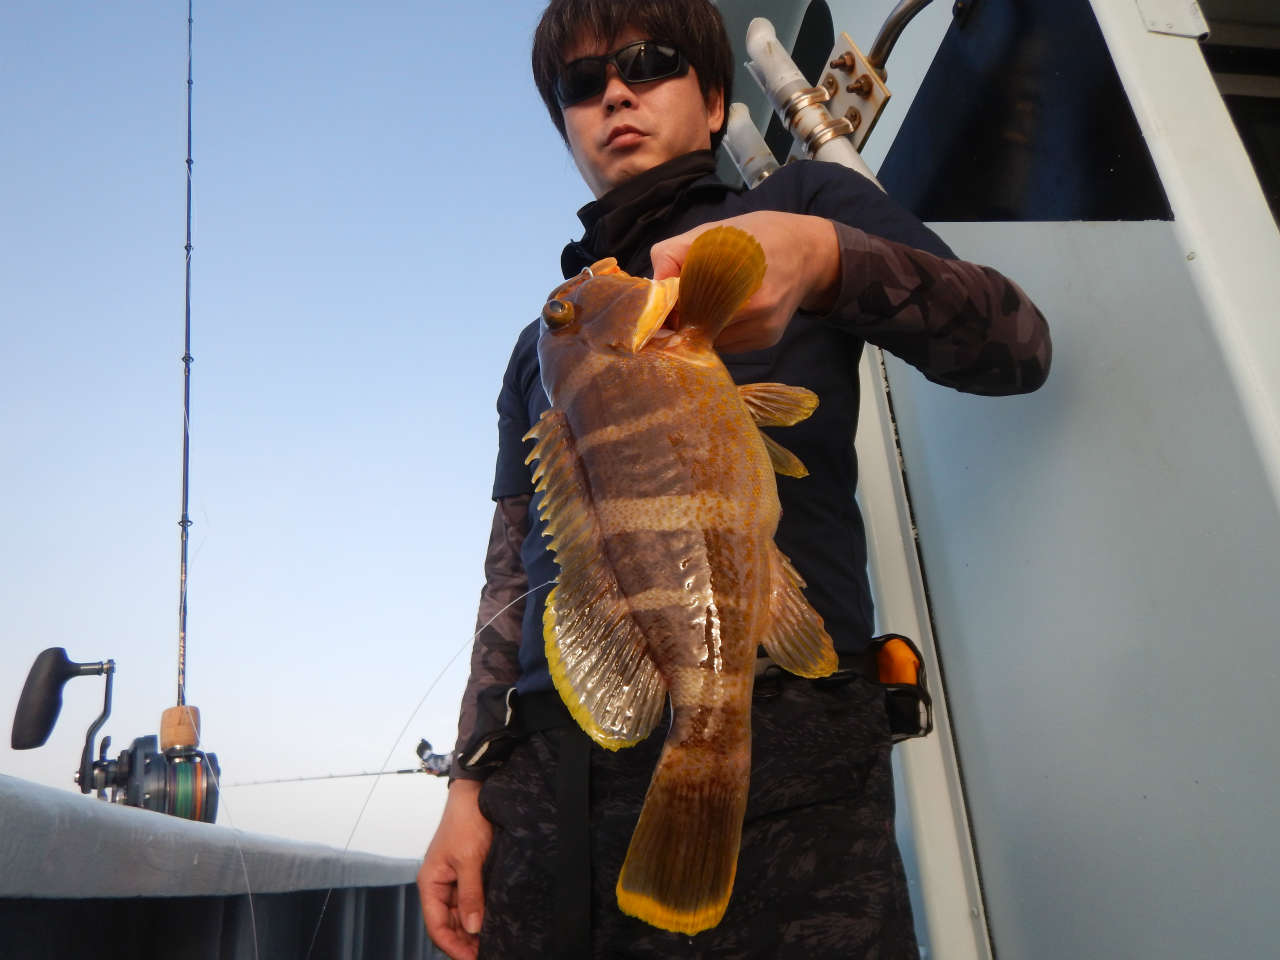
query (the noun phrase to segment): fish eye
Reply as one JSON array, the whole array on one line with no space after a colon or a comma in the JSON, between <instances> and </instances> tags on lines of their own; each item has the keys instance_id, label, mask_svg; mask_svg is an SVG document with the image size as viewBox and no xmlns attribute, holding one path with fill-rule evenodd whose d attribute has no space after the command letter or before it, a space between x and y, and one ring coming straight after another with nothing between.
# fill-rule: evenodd
<instances>
[{"instance_id":1,"label":"fish eye","mask_svg":"<svg viewBox=\"0 0 1280 960\"><path fill-rule=\"evenodd\" d=\"M542 312L543 317L549 327L556 329L564 327L574 320L574 311L573 304L564 300L553 298L546 303Z\"/></svg>"}]
</instances>

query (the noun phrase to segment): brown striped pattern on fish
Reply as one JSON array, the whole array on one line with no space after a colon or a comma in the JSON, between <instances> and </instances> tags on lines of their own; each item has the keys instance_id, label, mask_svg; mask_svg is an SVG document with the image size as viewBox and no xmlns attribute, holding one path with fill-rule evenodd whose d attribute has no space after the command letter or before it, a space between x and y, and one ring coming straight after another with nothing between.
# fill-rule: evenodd
<instances>
[{"instance_id":1,"label":"brown striped pattern on fish","mask_svg":"<svg viewBox=\"0 0 1280 960\"><path fill-rule=\"evenodd\" d=\"M667 930L694 933L719 923L732 891L750 766L750 703L757 646L762 643L790 669L817 676L834 666L834 654L819 619L799 592L799 582L772 542L779 516L774 467L804 471L792 455L768 450L756 422L791 423L808 415L816 401L810 392L778 385L759 385L747 393L750 409L711 347L714 337L763 277L763 256L750 236L721 227L695 241L682 272L680 329L653 336L674 299L674 287L615 273L568 282L549 301L538 352L543 380L553 405L533 430L536 484L561 575L544 620L551 677L574 717L601 744L615 750L646 734L656 712L653 697L670 693L672 723L616 886L620 909ZM639 680L655 671L662 683Z\"/></svg>"}]
</instances>

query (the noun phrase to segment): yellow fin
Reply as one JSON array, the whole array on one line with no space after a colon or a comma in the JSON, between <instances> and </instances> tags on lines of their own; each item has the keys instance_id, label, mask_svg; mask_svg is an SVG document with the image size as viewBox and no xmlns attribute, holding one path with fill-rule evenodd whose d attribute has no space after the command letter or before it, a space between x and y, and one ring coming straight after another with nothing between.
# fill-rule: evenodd
<instances>
[{"instance_id":1,"label":"yellow fin","mask_svg":"<svg viewBox=\"0 0 1280 960\"><path fill-rule=\"evenodd\" d=\"M692 935L717 925L725 913L734 883L747 795L747 777L730 779L710 763L689 763L681 755L687 748L667 744L650 785L615 890L620 911L662 929ZM693 770L711 770L710 775L695 780Z\"/></svg>"},{"instance_id":2,"label":"yellow fin","mask_svg":"<svg viewBox=\"0 0 1280 960\"><path fill-rule=\"evenodd\" d=\"M787 670L802 677L814 678L827 676L837 668L839 662L830 637L826 632L821 616L813 609L801 591L805 583L785 555L774 544L771 559L770 623L761 644L775 663Z\"/></svg>"},{"instance_id":3,"label":"yellow fin","mask_svg":"<svg viewBox=\"0 0 1280 960\"><path fill-rule=\"evenodd\" d=\"M616 258L608 257L595 262L583 270L589 277L602 276L621 272Z\"/></svg>"},{"instance_id":4,"label":"yellow fin","mask_svg":"<svg viewBox=\"0 0 1280 960\"><path fill-rule=\"evenodd\" d=\"M533 473L536 491L542 494L541 510L560 571L557 585L548 596L543 621L546 654L554 685L577 723L601 746L614 750L633 745L647 737L661 718L668 687L649 654L645 639L633 619L604 555L603 544L566 419L562 412L552 407L525 436L537 441L526 462L539 461Z\"/></svg>"},{"instance_id":5,"label":"yellow fin","mask_svg":"<svg viewBox=\"0 0 1280 960\"><path fill-rule=\"evenodd\" d=\"M797 478L807 477L809 473L803 462L795 455L769 436L761 432L761 436L770 459L771 465L776 473L786 476Z\"/></svg>"},{"instance_id":6,"label":"yellow fin","mask_svg":"<svg viewBox=\"0 0 1280 960\"><path fill-rule=\"evenodd\" d=\"M681 270L679 292L680 330L693 329L702 331L709 342L714 341L735 313L759 287L764 277L766 265L763 250L752 235L737 228L722 226L705 231L693 241Z\"/></svg>"},{"instance_id":7,"label":"yellow fin","mask_svg":"<svg viewBox=\"0 0 1280 960\"><path fill-rule=\"evenodd\" d=\"M651 281L648 296L640 315L636 318L633 336L630 346L631 352L638 352L662 326L677 300L680 282L679 278L672 277L658 282Z\"/></svg>"},{"instance_id":8,"label":"yellow fin","mask_svg":"<svg viewBox=\"0 0 1280 960\"><path fill-rule=\"evenodd\" d=\"M757 426L791 426L809 417L818 406L818 395L806 388L770 382L739 385L738 390L740 396Z\"/></svg>"}]
</instances>

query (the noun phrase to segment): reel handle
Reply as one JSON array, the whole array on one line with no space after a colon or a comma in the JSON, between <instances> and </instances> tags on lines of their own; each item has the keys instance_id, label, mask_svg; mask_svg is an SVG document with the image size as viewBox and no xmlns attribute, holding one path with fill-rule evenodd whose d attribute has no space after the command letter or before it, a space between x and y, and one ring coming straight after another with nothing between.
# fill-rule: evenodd
<instances>
[{"instance_id":1,"label":"reel handle","mask_svg":"<svg viewBox=\"0 0 1280 960\"><path fill-rule=\"evenodd\" d=\"M62 647L47 648L38 655L29 673L18 702L11 734L11 747L16 750L31 749L42 746L52 733L62 706L62 689L66 682L74 677L106 674L115 667L112 661L78 663L70 660Z\"/></svg>"}]
</instances>

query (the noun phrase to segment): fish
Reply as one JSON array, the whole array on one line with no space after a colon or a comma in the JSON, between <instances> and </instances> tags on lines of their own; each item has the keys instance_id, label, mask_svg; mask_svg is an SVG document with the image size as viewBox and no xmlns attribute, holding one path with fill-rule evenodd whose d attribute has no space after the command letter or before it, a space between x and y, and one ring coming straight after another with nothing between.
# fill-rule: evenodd
<instances>
[{"instance_id":1,"label":"fish","mask_svg":"<svg viewBox=\"0 0 1280 960\"><path fill-rule=\"evenodd\" d=\"M612 751L635 745L650 736L670 703L672 719L614 890L619 910L658 928L691 935L718 925L727 909L735 877L750 775L750 709L759 646L775 663L801 677L826 677L838 662L821 617L803 596L804 581L773 540L781 513L774 474L805 477L804 463L759 428L792 425L812 415L819 398L806 388L773 383L735 385L713 345L715 338L762 282L767 263L759 243L747 232L722 225L702 233L691 246L679 276L657 281L629 275L611 257L595 263L554 290L543 308L537 348L542 382L552 404L526 435L545 531L561 573L544 607L543 638L553 683L575 721L597 743Z\"/></svg>"}]
</instances>

